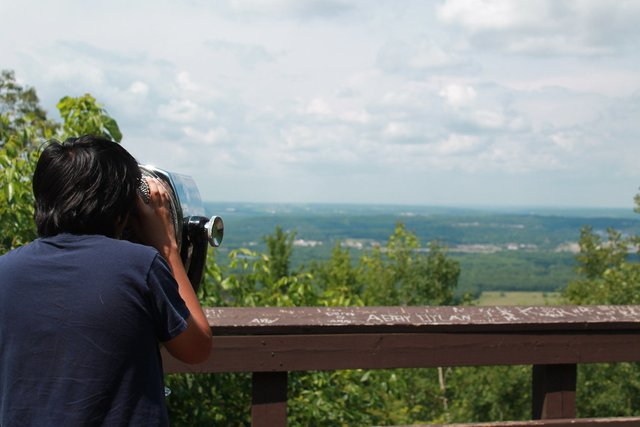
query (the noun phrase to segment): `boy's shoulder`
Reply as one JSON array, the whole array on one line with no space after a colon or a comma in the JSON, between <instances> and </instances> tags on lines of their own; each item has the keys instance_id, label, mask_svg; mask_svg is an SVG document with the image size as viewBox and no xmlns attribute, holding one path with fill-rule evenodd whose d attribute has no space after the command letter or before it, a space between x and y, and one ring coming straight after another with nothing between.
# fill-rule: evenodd
<instances>
[{"instance_id":1,"label":"boy's shoulder","mask_svg":"<svg viewBox=\"0 0 640 427\"><path fill-rule=\"evenodd\" d=\"M57 234L59 235L38 238L27 244L12 250L0 256L0 263L14 263L20 260L26 261L32 258L39 258L51 256L63 256L68 257L77 256L81 258L91 255L105 259L141 260L149 262L159 254L155 248L126 240L115 239L101 235L87 235Z\"/></svg>"},{"instance_id":2,"label":"boy's shoulder","mask_svg":"<svg viewBox=\"0 0 640 427\"><path fill-rule=\"evenodd\" d=\"M155 248L126 240L115 239L103 236L92 236L88 239L84 243L86 249L102 256L111 258L112 257L130 261L143 260L150 262L159 254Z\"/></svg>"}]
</instances>

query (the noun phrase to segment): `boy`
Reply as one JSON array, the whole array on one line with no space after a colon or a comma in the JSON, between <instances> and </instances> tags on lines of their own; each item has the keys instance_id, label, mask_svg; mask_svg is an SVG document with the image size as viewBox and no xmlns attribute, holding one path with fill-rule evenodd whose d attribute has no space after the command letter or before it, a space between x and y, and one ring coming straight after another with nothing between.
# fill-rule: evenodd
<instances>
[{"instance_id":1,"label":"boy","mask_svg":"<svg viewBox=\"0 0 640 427\"><path fill-rule=\"evenodd\" d=\"M179 257L169 211L169 196L161 183L153 179L146 179L145 201L136 193L142 179L136 160L120 145L100 137L84 136L60 143L52 142L45 147L38 161L33 179L37 239L0 257L0 427L16 426L168 425L168 418L164 400L163 371L158 347L161 342L173 356L187 363L198 363L207 359L211 348L211 331ZM125 227L132 227L145 246L119 239Z\"/></svg>"}]
</instances>

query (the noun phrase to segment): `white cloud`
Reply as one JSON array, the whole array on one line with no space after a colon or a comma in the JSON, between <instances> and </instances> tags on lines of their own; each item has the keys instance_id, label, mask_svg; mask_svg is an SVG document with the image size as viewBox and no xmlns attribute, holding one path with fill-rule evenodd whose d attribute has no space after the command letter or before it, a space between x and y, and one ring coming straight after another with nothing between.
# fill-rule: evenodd
<instances>
[{"instance_id":1,"label":"white cloud","mask_svg":"<svg viewBox=\"0 0 640 427\"><path fill-rule=\"evenodd\" d=\"M201 143L205 145L214 145L224 141L228 140L230 135L227 129L223 127L220 127L212 129L207 129L203 132L191 126L186 126L182 128L184 133L191 141L195 141ZM216 156L219 156L220 151L216 151ZM231 158L228 155L227 158Z\"/></svg>"},{"instance_id":2,"label":"white cloud","mask_svg":"<svg viewBox=\"0 0 640 427\"><path fill-rule=\"evenodd\" d=\"M331 120L336 126L340 126L345 123L355 125L363 125L369 123L371 118L370 114L365 110L361 108L351 106L349 102L337 99L330 100L322 98L313 98L307 104L299 113L303 117L312 117L321 120Z\"/></svg>"},{"instance_id":3,"label":"white cloud","mask_svg":"<svg viewBox=\"0 0 640 427\"><path fill-rule=\"evenodd\" d=\"M176 82L180 91L185 91L189 92L198 91L199 86L193 82L188 72L186 71L180 71L176 76Z\"/></svg>"},{"instance_id":4,"label":"white cloud","mask_svg":"<svg viewBox=\"0 0 640 427\"><path fill-rule=\"evenodd\" d=\"M352 140L347 129L339 128L325 128L319 129L313 126L301 125L295 125L282 130L281 135L282 139L281 143L270 147L271 157L273 161L270 166L279 165L283 168L289 168L296 171L305 170L321 174L330 173L339 173L347 168L357 168L362 159L358 152L357 144L345 143Z\"/></svg>"},{"instance_id":5,"label":"white cloud","mask_svg":"<svg viewBox=\"0 0 640 427\"><path fill-rule=\"evenodd\" d=\"M261 45L255 44L240 43L219 39L205 42L205 45L213 51L229 55L222 57L226 60L232 58L243 66L252 70L260 64L271 63L275 61L277 55L271 53L268 49Z\"/></svg>"},{"instance_id":6,"label":"white cloud","mask_svg":"<svg viewBox=\"0 0 640 427\"><path fill-rule=\"evenodd\" d=\"M215 118L215 114L214 113L203 108L196 103L188 99L174 99L165 104L158 106L158 117L164 120L175 123L194 123L211 120Z\"/></svg>"},{"instance_id":7,"label":"white cloud","mask_svg":"<svg viewBox=\"0 0 640 427\"><path fill-rule=\"evenodd\" d=\"M134 95L145 96L149 93L149 88L147 84L143 82L139 81L134 81L129 87L128 91Z\"/></svg>"},{"instance_id":8,"label":"white cloud","mask_svg":"<svg viewBox=\"0 0 640 427\"><path fill-rule=\"evenodd\" d=\"M441 46L434 41L423 36L419 36L407 41L389 41L382 46L378 53L377 60L377 64L382 70L392 73L400 73L415 76L420 76L430 72L442 72L448 69L455 69L467 63L453 51Z\"/></svg>"},{"instance_id":9,"label":"white cloud","mask_svg":"<svg viewBox=\"0 0 640 427\"><path fill-rule=\"evenodd\" d=\"M473 104L477 97L477 93L473 87L469 85L449 84L440 91L439 95L443 97L450 106L455 107L461 107Z\"/></svg>"},{"instance_id":10,"label":"white cloud","mask_svg":"<svg viewBox=\"0 0 640 427\"><path fill-rule=\"evenodd\" d=\"M67 83L72 81L76 88L84 88L101 87L105 82L105 77L104 70L99 67L99 65L85 60L78 59L71 61L58 61L50 66L44 75L44 79L49 82L54 84L60 82Z\"/></svg>"},{"instance_id":11,"label":"white cloud","mask_svg":"<svg viewBox=\"0 0 640 427\"><path fill-rule=\"evenodd\" d=\"M409 138L413 136L413 132L410 127L407 123L397 122L390 122L386 124L383 132L385 136L392 140L401 140Z\"/></svg>"},{"instance_id":12,"label":"white cloud","mask_svg":"<svg viewBox=\"0 0 640 427\"><path fill-rule=\"evenodd\" d=\"M341 114L341 119L347 122L351 122L355 124L365 124L370 123L371 119L370 114L366 111L362 109L356 110L347 110Z\"/></svg>"},{"instance_id":13,"label":"white cloud","mask_svg":"<svg viewBox=\"0 0 640 427\"><path fill-rule=\"evenodd\" d=\"M438 9L438 16L444 23L458 26L467 31L473 44L486 47L492 46L511 53L532 53L546 55L594 55L611 54L628 46L637 46L639 39L636 23L640 17L640 4L632 1L624 1L613 3L594 0L573 0L560 2L553 0L447 0Z\"/></svg>"},{"instance_id":14,"label":"white cloud","mask_svg":"<svg viewBox=\"0 0 640 427\"><path fill-rule=\"evenodd\" d=\"M475 153L481 143L481 139L475 136L451 134L447 139L439 143L435 146L435 150L439 153L445 155L453 155Z\"/></svg>"},{"instance_id":15,"label":"white cloud","mask_svg":"<svg viewBox=\"0 0 640 427\"><path fill-rule=\"evenodd\" d=\"M352 2L337 0L308 0L304 1L292 0L230 0L231 7L238 13L281 18L286 17L302 18L304 19L333 18L341 16L351 11L353 8Z\"/></svg>"},{"instance_id":16,"label":"white cloud","mask_svg":"<svg viewBox=\"0 0 640 427\"><path fill-rule=\"evenodd\" d=\"M522 0L515 2L507 0L447 0L438 8L438 16L445 22L458 24L473 32L492 30L504 30L527 27L540 27L548 25L551 12L548 3L542 0Z\"/></svg>"},{"instance_id":17,"label":"white cloud","mask_svg":"<svg viewBox=\"0 0 640 427\"><path fill-rule=\"evenodd\" d=\"M612 102L610 98L599 95L587 94L559 88L547 88L540 90L516 91L511 107L527 116L529 123L536 129L540 130L552 127L562 128L585 125L597 121Z\"/></svg>"},{"instance_id":18,"label":"white cloud","mask_svg":"<svg viewBox=\"0 0 640 427\"><path fill-rule=\"evenodd\" d=\"M324 99L316 98L311 100L306 109L306 113L321 116L328 116L333 113L331 108L327 102Z\"/></svg>"},{"instance_id":19,"label":"white cloud","mask_svg":"<svg viewBox=\"0 0 640 427\"><path fill-rule=\"evenodd\" d=\"M284 142L284 148L291 153L296 153L296 152L312 150L314 151L321 146L316 138L316 133L313 128L307 126L298 125L285 129L281 132Z\"/></svg>"},{"instance_id":20,"label":"white cloud","mask_svg":"<svg viewBox=\"0 0 640 427\"><path fill-rule=\"evenodd\" d=\"M485 110L481 109L473 112L472 117L473 121L479 125L480 127L492 129L500 129L504 127L506 123L506 119L502 112L493 110Z\"/></svg>"},{"instance_id":21,"label":"white cloud","mask_svg":"<svg viewBox=\"0 0 640 427\"><path fill-rule=\"evenodd\" d=\"M552 134L550 138L554 144L563 150L568 151L573 151L576 147L580 145L578 137L583 136L570 132L563 131Z\"/></svg>"}]
</instances>

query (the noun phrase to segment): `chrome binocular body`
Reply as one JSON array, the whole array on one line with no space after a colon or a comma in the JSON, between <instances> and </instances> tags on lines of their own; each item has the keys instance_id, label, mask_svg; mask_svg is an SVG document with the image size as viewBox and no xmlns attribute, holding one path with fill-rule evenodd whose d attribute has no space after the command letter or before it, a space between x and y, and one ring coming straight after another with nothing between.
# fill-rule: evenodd
<instances>
[{"instance_id":1,"label":"chrome binocular body","mask_svg":"<svg viewBox=\"0 0 640 427\"><path fill-rule=\"evenodd\" d=\"M206 217L199 191L193 179L189 176L170 172L148 165L139 165L143 178L148 177L158 178L166 187L170 196L171 215L181 258L190 281L195 290L199 288L202 278L206 261L208 246L217 247L221 244L224 233L224 224L222 218L218 216Z\"/></svg>"}]
</instances>

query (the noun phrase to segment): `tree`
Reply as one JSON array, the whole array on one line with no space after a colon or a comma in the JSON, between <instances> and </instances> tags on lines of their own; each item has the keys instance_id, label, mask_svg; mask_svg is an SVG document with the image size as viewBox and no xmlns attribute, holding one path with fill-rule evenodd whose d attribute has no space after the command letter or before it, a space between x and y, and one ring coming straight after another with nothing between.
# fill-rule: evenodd
<instances>
[{"instance_id":1,"label":"tree","mask_svg":"<svg viewBox=\"0 0 640 427\"><path fill-rule=\"evenodd\" d=\"M568 285L563 295L570 303L577 304L638 304L640 300L640 263L629 261L629 250L638 240L638 236L623 237L617 230L608 229L608 237L606 242L589 227L584 227L581 232L579 243L580 250L576 258L578 262L577 270L579 277Z\"/></svg>"},{"instance_id":2,"label":"tree","mask_svg":"<svg viewBox=\"0 0 640 427\"><path fill-rule=\"evenodd\" d=\"M384 251L380 248L374 249L371 254L362 258L360 272L364 290L363 295L364 300L367 305L441 305L452 304L454 300L454 292L457 286L460 273L459 264L446 256L444 249L435 242L431 242L426 251L421 249L419 240L414 233L408 231L403 223L397 223Z\"/></svg>"},{"instance_id":3,"label":"tree","mask_svg":"<svg viewBox=\"0 0 640 427\"><path fill-rule=\"evenodd\" d=\"M401 305L451 305L454 301L454 294L457 287L460 271L459 263L453 261L447 257L442 247L435 242L431 242L428 247L427 255L421 254L416 256L411 269L405 272L404 285L399 292Z\"/></svg>"},{"instance_id":4,"label":"tree","mask_svg":"<svg viewBox=\"0 0 640 427\"><path fill-rule=\"evenodd\" d=\"M492 366L490 367L457 367L446 370L447 384L447 398L450 403L450 410L446 422L485 422L527 420L531 418L531 366Z\"/></svg>"},{"instance_id":5,"label":"tree","mask_svg":"<svg viewBox=\"0 0 640 427\"><path fill-rule=\"evenodd\" d=\"M48 139L54 135L59 125L48 119L45 111L39 104L39 99L34 88L30 87L24 87L17 83L13 71L3 70L0 74L0 148L10 142L28 144Z\"/></svg>"},{"instance_id":6,"label":"tree","mask_svg":"<svg viewBox=\"0 0 640 427\"><path fill-rule=\"evenodd\" d=\"M119 142L122 138L117 123L93 97L87 94L78 98L64 97L58 105L64 123L59 124L48 119L45 111L40 105L35 89L22 86L16 82L14 72L3 70L0 74L0 254L31 241L36 235L33 219L33 206L34 202L31 183L40 148L44 142L52 138L63 139L67 137L88 134L100 135Z\"/></svg>"},{"instance_id":7,"label":"tree","mask_svg":"<svg viewBox=\"0 0 640 427\"><path fill-rule=\"evenodd\" d=\"M632 257L631 248L639 248L640 236L625 236L613 229L608 229L606 241L590 227L584 227L581 232L579 243L580 250L576 258L578 262L577 272L579 277L568 285L563 294L564 299L572 304L640 304L640 264L637 260L638 252ZM619 363L614 364L578 365L578 385L577 412L581 417L600 416L604 414L610 416L640 416L640 410L636 404L640 398L640 363ZM635 196L636 212L640 212L640 194Z\"/></svg>"},{"instance_id":8,"label":"tree","mask_svg":"<svg viewBox=\"0 0 640 427\"><path fill-rule=\"evenodd\" d=\"M276 226L274 234L263 237L267 247L268 259L270 275L270 279L274 282L289 275L290 261L293 248L293 242L295 238L295 232L284 232L280 226Z\"/></svg>"},{"instance_id":9,"label":"tree","mask_svg":"<svg viewBox=\"0 0 640 427\"><path fill-rule=\"evenodd\" d=\"M45 140L53 136L60 126L46 118L46 112L40 107L38 97L34 88L24 87L17 83L13 71L3 70L0 75L0 254L32 240L36 234L33 219L33 195L31 189L31 179L38 154L37 147Z\"/></svg>"},{"instance_id":10,"label":"tree","mask_svg":"<svg viewBox=\"0 0 640 427\"><path fill-rule=\"evenodd\" d=\"M33 219L33 208L34 200L31 188L31 179L37 157L37 151L28 149L28 145L24 140L8 138L0 149L0 254L31 241L36 235L35 225Z\"/></svg>"},{"instance_id":11,"label":"tree","mask_svg":"<svg viewBox=\"0 0 640 427\"><path fill-rule=\"evenodd\" d=\"M317 262L312 265L311 272L317 288L321 290L322 294L320 298L321 304L343 306L364 305L361 297L362 285L358 280L358 273L352 262L351 256L348 249L342 249L340 242L333 247L331 258L325 262Z\"/></svg>"},{"instance_id":12,"label":"tree","mask_svg":"<svg viewBox=\"0 0 640 427\"><path fill-rule=\"evenodd\" d=\"M69 137L89 134L102 136L116 142L121 142L122 138L122 134L116 121L107 112L102 105L98 103L94 97L88 94L78 97L70 97L66 96L61 99L57 105L57 107L63 120L62 131L62 136Z\"/></svg>"}]
</instances>

